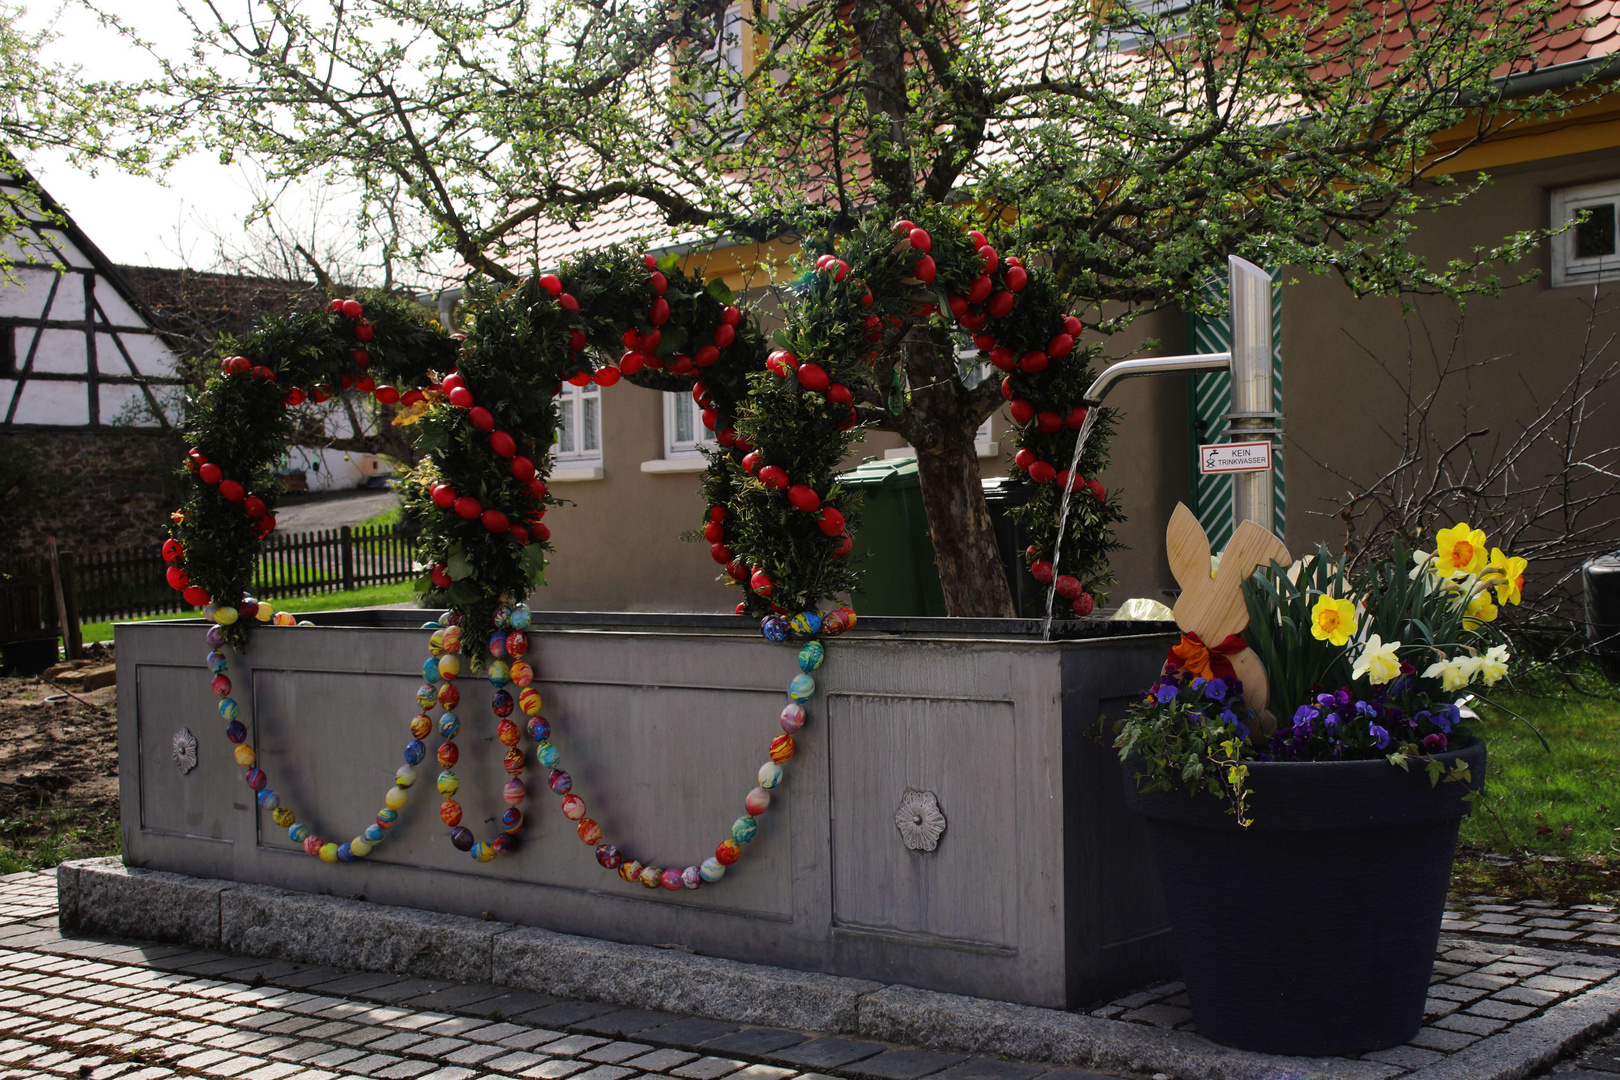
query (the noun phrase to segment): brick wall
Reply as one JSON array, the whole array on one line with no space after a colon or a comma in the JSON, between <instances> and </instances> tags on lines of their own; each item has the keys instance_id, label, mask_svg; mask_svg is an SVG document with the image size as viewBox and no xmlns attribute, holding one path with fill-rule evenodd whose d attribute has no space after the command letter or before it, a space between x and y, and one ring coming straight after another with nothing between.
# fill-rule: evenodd
<instances>
[{"instance_id":1,"label":"brick wall","mask_svg":"<svg viewBox=\"0 0 1620 1080\"><path fill-rule=\"evenodd\" d=\"M10 558L42 555L46 536L55 535L61 551L88 552L107 548L162 543L168 515L183 499L176 470L185 450L178 434L133 429L71 430L24 429L0 432L0 551Z\"/></svg>"}]
</instances>

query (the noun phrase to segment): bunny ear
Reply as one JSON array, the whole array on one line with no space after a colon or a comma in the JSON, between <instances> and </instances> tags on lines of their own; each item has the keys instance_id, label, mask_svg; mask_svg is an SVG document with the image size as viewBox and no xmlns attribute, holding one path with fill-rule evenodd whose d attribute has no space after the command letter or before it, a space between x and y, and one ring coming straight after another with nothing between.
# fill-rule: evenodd
<instances>
[{"instance_id":1,"label":"bunny ear","mask_svg":"<svg viewBox=\"0 0 1620 1080\"><path fill-rule=\"evenodd\" d=\"M1195 516L1185 504L1178 503L1168 525L1166 537L1166 555L1171 570L1177 582L1186 593L1207 585L1210 577L1211 551L1207 535Z\"/></svg>"},{"instance_id":2,"label":"bunny ear","mask_svg":"<svg viewBox=\"0 0 1620 1080\"><path fill-rule=\"evenodd\" d=\"M1217 580L1223 587L1237 588L1259 567L1268 566L1273 560L1286 568L1291 562L1291 557L1282 542L1267 529L1255 522L1246 520L1239 525L1222 555Z\"/></svg>"}]
</instances>

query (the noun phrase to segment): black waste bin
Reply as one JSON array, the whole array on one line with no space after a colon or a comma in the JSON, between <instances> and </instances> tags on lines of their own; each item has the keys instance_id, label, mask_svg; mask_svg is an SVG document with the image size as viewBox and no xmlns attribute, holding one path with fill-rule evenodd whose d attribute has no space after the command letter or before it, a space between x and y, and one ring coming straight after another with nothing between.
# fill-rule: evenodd
<instances>
[{"instance_id":1,"label":"black waste bin","mask_svg":"<svg viewBox=\"0 0 1620 1080\"><path fill-rule=\"evenodd\" d=\"M1590 559L1582 568L1587 638L1600 666L1609 678L1620 681L1620 551Z\"/></svg>"}]
</instances>

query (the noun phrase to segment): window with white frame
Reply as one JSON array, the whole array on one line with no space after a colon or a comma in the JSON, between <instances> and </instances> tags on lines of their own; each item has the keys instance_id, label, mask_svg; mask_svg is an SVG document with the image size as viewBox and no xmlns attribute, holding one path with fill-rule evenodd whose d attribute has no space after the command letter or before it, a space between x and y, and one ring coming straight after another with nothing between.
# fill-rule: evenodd
<instances>
[{"instance_id":1,"label":"window with white frame","mask_svg":"<svg viewBox=\"0 0 1620 1080\"><path fill-rule=\"evenodd\" d=\"M702 422L702 410L689 393L666 393L664 422L665 438L664 454L666 459L700 458L702 448L714 446L714 434Z\"/></svg>"},{"instance_id":2,"label":"window with white frame","mask_svg":"<svg viewBox=\"0 0 1620 1080\"><path fill-rule=\"evenodd\" d=\"M601 388L594 384L582 387L564 383L559 399L560 420L553 449L553 457L556 462L574 465L600 464L602 460Z\"/></svg>"},{"instance_id":3,"label":"window with white frame","mask_svg":"<svg viewBox=\"0 0 1620 1080\"><path fill-rule=\"evenodd\" d=\"M1108 14L1108 28L1104 34L1102 43L1109 47L1120 50L1136 49L1155 40L1166 40L1180 37L1188 32L1186 17L1196 0L1123 0L1112 7Z\"/></svg>"},{"instance_id":4,"label":"window with white frame","mask_svg":"<svg viewBox=\"0 0 1620 1080\"><path fill-rule=\"evenodd\" d=\"M1553 286L1573 286L1620 279L1620 179L1554 190L1551 195L1551 276Z\"/></svg>"},{"instance_id":5,"label":"window with white frame","mask_svg":"<svg viewBox=\"0 0 1620 1080\"><path fill-rule=\"evenodd\" d=\"M742 136L740 125L743 111L741 93L731 91L744 71L743 37L744 27L741 4L733 4L726 9L717 38L700 54L700 69L712 72L716 83L704 89L700 96L709 122L727 135L728 142L739 140Z\"/></svg>"}]
</instances>

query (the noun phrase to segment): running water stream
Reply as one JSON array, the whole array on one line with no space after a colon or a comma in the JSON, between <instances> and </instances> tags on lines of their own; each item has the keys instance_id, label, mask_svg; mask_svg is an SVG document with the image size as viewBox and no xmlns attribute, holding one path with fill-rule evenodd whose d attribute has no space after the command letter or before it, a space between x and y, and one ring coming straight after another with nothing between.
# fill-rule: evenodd
<instances>
[{"instance_id":1,"label":"running water stream","mask_svg":"<svg viewBox=\"0 0 1620 1080\"><path fill-rule=\"evenodd\" d=\"M1099 414L1099 403L1086 400L1087 414L1077 434L1075 445L1067 474L1068 482L1061 496L1058 534L1052 557L1052 582L1048 588L1045 617L1041 640L1050 640L1054 602L1056 595L1056 582L1061 572L1060 564L1063 540L1079 462Z\"/></svg>"}]
</instances>

